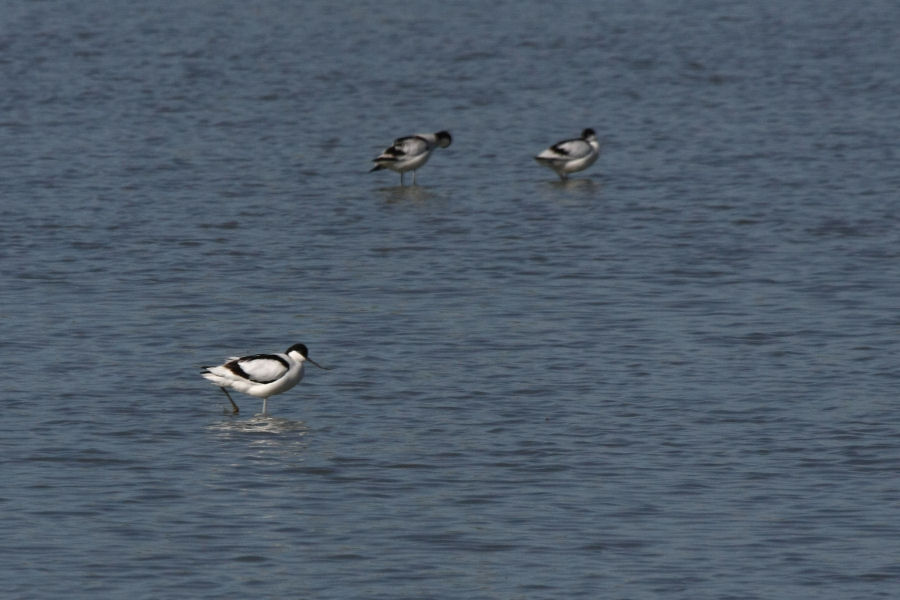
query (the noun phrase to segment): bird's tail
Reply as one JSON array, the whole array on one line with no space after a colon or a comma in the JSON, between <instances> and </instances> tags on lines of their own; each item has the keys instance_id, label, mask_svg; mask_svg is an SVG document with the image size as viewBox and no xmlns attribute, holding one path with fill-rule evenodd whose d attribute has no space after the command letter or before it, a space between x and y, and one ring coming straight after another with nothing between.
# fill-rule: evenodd
<instances>
[{"instance_id":1,"label":"bird's tail","mask_svg":"<svg viewBox=\"0 0 900 600\"><path fill-rule=\"evenodd\" d=\"M207 367L203 367L202 377L218 385L226 385L229 381L226 371L220 366L211 366Z\"/></svg>"},{"instance_id":2,"label":"bird's tail","mask_svg":"<svg viewBox=\"0 0 900 600\"><path fill-rule=\"evenodd\" d=\"M383 169L383 167L379 164L380 165L376 165L368 172L372 172Z\"/></svg>"}]
</instances>

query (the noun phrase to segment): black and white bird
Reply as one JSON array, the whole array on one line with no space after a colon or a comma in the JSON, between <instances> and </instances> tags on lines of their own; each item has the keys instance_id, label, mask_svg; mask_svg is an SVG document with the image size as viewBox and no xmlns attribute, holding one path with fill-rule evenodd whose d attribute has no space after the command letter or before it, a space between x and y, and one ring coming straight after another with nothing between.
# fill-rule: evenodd
<instances>
[{"instance_id":1,"label":"black and white bird","mask_svg":"<svg viewBox=\"0 0 900 600\"><path fill-rule=\"evenodd\" d=\"M555 171L562 180L566 180L569 174L586 169L597 160L600 150L600 145L594 129L587 128L583 130L581 138L561 141L551 146L534 157L537 162Z\"/></svg>"},{"instance_id":2,"label":"black and white bird","mask_svg":"<svg viewBox=\"0 0 900 600\"><path fill-rule=\"evenodd\" d=\"M416 170L427 162L433 149L437 147L446 148L451 144L452 140L450 133L446 131L440 131L436 133L422 133L396 139L391 146L386 149L372 161L377 164L369 172L387 168L400 173L401 187L404 182L403 176L406 171L413 170L413 184L415 184Z\"/></svg>"},{"instance_id":3,"label":"black and white bird","mask_svg":"<svg viewBox=\"0 0 900 600\"><path fill-rule=\"evenodd\" d=\"M294 344L284 353L250 355L242 357L230 357L223 365L203 367L202 376L221 388L233 406L233 411L236 415L240 410L227 391L229 387L237 391L263 399L262 415L267 417L267 402L269 397L287 391L300 382L304 374L304 362L308 361L317 367L328 370L311 359L307 347L303 344Z\"/></svg>"}]
</instances>

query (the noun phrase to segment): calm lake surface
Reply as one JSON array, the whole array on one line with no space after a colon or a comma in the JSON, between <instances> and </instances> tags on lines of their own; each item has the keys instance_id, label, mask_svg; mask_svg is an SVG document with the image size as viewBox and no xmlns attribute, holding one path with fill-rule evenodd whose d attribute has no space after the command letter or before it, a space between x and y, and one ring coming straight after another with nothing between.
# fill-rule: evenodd
<instances>
[{"instance_id":1,"label":"calm lake surface","mask_svg":"<svg viewBox=\"0 0 900 600\"><path fill-rule=\"evenodd\" d=\"M895 2L789 2L427 3L233 1L111 3L62 1L7 2L0 20L0 355L6 376L0 390L0 580L6 598L602 599L889 599L900 589L900 101L900 7ZM236 354L282 351L299 341L331 372L311 368L300 386L270 400L271 418L258 417L261 401L235 393L242 414L228 415L225 396L199 376L200 368ZM406 188L394 172L367 173L372 159L397 136L444 129L454 134ZM604 144L598 163L564 183L531 159L539 150L594 127Z\"/></svg>"}]
</instances>

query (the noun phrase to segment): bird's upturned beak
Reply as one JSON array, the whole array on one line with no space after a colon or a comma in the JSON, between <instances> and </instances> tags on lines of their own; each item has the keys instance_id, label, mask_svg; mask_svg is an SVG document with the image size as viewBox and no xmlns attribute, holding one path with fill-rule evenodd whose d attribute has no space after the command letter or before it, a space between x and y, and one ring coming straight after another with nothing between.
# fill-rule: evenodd
<instances>
[{"instance_id":1,"label":"bird's upturned beak","mask_svg":"<svg viewBox=\"0 0 900 600\"><path fill-rule=\"evenodd\" d=\"M312 359L308 357L305 359L307 360L312 364L323 370L330 370L333 368L331 367L325 367L319 364Z\"/></svg>"}]
</instances>

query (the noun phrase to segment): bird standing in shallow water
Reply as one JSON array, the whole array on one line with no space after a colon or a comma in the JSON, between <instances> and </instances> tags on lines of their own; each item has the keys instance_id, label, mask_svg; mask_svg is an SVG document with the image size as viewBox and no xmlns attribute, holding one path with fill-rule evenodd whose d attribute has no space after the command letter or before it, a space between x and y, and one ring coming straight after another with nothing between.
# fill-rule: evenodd
<instances>
[{"instance_id":1,"label":"bird standing in shallow water","mask_svg":"<svg viewBox=\"0 0 900 600\"><path fill-rule=\"evenodd\" d=\"M371 172L386 168L399 172L402 186L404 172L413 170L413 185L415 185L416 170L427 162L433 149L437 147L446 148L452 143L452 137L448 131L440 131L433 134L427 133L417 134L396 139L394 143L373 160L377 165L370 170Z\"/></svg>"},{"instance_id":2,"label":"bird standing in shallow water","mask_svg":"<svg viewBox=\"0 0 900 600\"><path fill-rule=\"evenodd\" d=\"M593 129L588 128L583 130L581 138L561 141L548 148L534 158L538 163L552 169L560 176L561 180L566 180L569 173L580 171L585 169L596 161L599 155L600 145Z\"/></svg>"},{"instance_id":3,"label":"bird standing in shallow water","mask_svg":"<svg viewBox=\"0 0 900 600\"><path fill-rule=\"evenodd\" d=\"M330 370L310 359L307 347L303 344L294 344L285 353L267 354L258 354L241 357L231 357L222 365L205 367L202 376L221 388L233 406L233 413L237 414L239 410L226 388L230 388L263 399L263 416L267 416L267 402L269 397L286 391L294 387L304 376L304 362L308 361L321 369Z\"/></svg>"}]
</instances>

